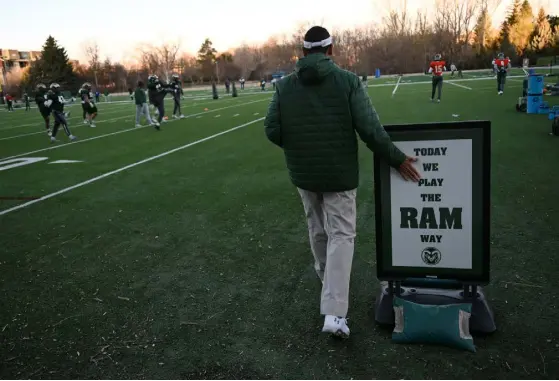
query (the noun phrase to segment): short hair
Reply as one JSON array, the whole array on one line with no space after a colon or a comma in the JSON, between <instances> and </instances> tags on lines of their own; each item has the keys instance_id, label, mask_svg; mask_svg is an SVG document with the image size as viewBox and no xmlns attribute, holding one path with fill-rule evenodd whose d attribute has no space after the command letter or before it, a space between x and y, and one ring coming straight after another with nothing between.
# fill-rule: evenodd
<instances>
[{"instance_id":1,"label":"short hair","mask_svg":"<svg viewBox=\"0 0 559 381\"><path fill-rule=\"evenodd\" d=\"M304 41L311 42L319 42L324 40L330 37L328 30L320 26L312 26L306 33L304 37ZM307 54L320 53L326 53L330 45L323 47L322 46L310 48L311 49L303 48L303 49Z\"/></svg>"},{"instance_id":2,"label":"short hair","mask_svg":"<svg viewBox=\"0 0 559 381\"><path fill-rule=\"evenodd\" d=\"M144 85L143 81L139 80L141 81L138 81L138 87L143 87Z\"/></svg>"}]
</instances>

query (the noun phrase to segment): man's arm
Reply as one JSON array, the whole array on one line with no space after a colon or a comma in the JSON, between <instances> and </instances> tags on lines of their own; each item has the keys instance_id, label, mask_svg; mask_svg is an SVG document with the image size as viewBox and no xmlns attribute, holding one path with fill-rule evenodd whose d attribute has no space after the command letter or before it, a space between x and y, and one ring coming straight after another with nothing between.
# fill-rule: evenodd
<instances>
[{"instance_id":1,"label":"man's arm","mask_svg":"<svg viewBox=\"0 0 559 381\"><path fill-rule=\"evenodd\" d=\"M381 155L392 167L397 168L406 160L406 155L395 146L381 124L377 114L368 96L357 78L357 86L352 91L350 95L350 105L353 121L353 126L361 138L366 144L369 149Z\"/></svg>"},{"instance_id":2,"label":"man's arm","mask_svg":"<svg viewBox=\"0 0 559 381\"><path fill-rule=\"evenodd\" d=\"M282 147L281 134L281 124L279 108L280 108L279 97L279 88L274 93L273 97L270 103L264 123L265 129L266 134L269 140L280 147Z\"/></svg>"}]
</instances>

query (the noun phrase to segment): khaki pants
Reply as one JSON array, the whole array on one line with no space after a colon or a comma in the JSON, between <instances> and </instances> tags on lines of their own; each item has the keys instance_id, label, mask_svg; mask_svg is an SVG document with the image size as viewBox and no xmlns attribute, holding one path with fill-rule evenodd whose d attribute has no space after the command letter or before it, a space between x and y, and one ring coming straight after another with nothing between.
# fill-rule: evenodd
<instances>
[{"instance_id":1,"label":"khaki pants","mask_svg":"<svg viewBox=\"0 0 559 381\"><path fill-rule=\"evenodd\" d=\"M336 192L317 193L298 189L302 199L308 226L311 249L315 260L315 268L318 275L323 282L321 297L321 314L342 317L346 317L348 309L350 275L354 250L354 239L356 235L356 190Z\"/></svg>"}]
</instances>

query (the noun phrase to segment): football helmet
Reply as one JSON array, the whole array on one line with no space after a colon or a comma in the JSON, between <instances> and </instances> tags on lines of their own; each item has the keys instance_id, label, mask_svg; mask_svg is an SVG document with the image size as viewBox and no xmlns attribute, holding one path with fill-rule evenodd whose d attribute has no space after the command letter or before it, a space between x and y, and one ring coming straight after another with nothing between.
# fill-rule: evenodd
<instances>
[{"instance_id":1,"label":"football helmet","mask_svg":"<svg viewBox=\"0 0 559 381\"><path fill-rule=\"evenodd\" d=\"M441 59L441 54L435 54L434 59L436 61L442 60Z\"/></svg>"},{"instance_id":2,"label":"football helmet","mask_svg":"<svg viewBox=\"0 0 559 381\"><path fill-rule=\"evenodd\" d=\"M45 91L47 88L45 84L41 83L37 84L36 87L37 91Z\"/></svg>"},{"instance_id":3,"label":"football helmet","mask_svg":"<svg viewBox=\"0 0 559 381\"><path fill-rule=\"evenodd\" d=\"M92 85L88 82L84 83L84 85L83 83L82 88L87 90L91 90Z\"/></svg>"},{"instance_id":4,"label":"football helmet","mask_svg":"<svg viewBox=\"0 0 559 381\"><path fill-rule=\"evenodd\" d=\"M500 59L504 59L505 57L504 53L498 53L498 58Z\"/></svg>"},{"instance_id":5,"label":"football helmet","mask_svg":"<svg viewBox=\"0 0 559 381\"><path fill-rule=\"evenodd\" d=\"M150 75L148 77L148 82L156 82L158 80L158 76L154 74Z\"/></svg>"},{"instance_id":6,"label":"football helmet","mask_svg":"<svg viewBox=\"0 0 559 381\"><path fill-rule=\"evenodd\" d=\"M50 89L53 90L58 90L60 89L60 85L57 83L53 83L50 85Z\"/></svg>"},{"instance_id":7,"label":"football helmet","mask_svg":"<svg viewBox=\"0 0 559 381\"><path fill-rule=\"evenodd\" d=\"M173 73L172 78L174 81L178 81L179 79L179 75L175 74L174 75Z\"/></svg>"}]
</instances>

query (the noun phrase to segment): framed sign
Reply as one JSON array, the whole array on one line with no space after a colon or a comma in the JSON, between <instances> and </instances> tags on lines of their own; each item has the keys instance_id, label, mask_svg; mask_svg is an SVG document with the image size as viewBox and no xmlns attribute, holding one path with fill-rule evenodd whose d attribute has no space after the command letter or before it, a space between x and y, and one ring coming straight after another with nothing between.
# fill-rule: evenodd
<instances>
[{"instance_id":1,"label":"framed sign","mask_svg":"<svg viewBox=\"0 0 559 381\"><path fill-rule=\"evenodd\" d=\"M490 155L491 151L490 130L491 124L488 120L426 124L388 125L384 127L395 145L407 155L419 158L415 165L422 177L419 182L405 181L395 169L375 154L374 166L376 226L377 277L381 280L401 280L407 278L433 278L458 280L468 283L485 284L489 282L490 268Z\"/></svg>"}]
</instances>

